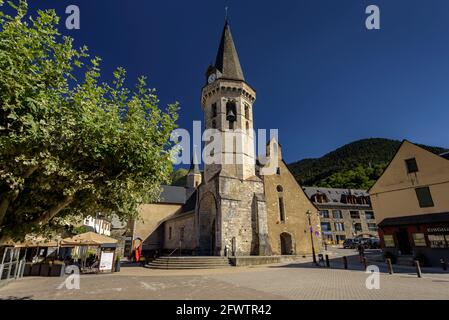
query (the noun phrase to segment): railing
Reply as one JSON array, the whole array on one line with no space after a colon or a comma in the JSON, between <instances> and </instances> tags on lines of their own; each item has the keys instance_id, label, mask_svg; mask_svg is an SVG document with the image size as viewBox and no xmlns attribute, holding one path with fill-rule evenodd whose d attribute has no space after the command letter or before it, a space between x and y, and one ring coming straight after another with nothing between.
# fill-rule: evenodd
<instances>
[{"instance_id":1,"label":"railing","mask_svg":"<svg viewBox=\"0 0 449 320\"><path fill-rule=\"evenodd\" d=\"M179 248L179 256L181 256L182 252L181 248L182 246L182 241L179 242L179 247L175 248L167 257L167 259L166 266L168 270L168 267L170 258Z\"/></svg>"},{"instance_id":2,"label":"railing","mask_svg":"<svg viewBox=\"0 0 449 320\"><path fill-rule=\"evenodd\" d=\"M17 261L0 264L0 281L5 281L15 279L22 278L23 276L25 265L25 261L23 260L17 260Z\"/></svg>"}]
</instances>

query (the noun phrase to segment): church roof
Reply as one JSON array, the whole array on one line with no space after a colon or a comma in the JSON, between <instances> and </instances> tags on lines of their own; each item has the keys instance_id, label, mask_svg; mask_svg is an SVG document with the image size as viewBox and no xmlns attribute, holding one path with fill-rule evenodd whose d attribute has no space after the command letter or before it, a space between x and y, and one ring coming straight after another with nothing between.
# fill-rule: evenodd
<instances>
[{"instance_id":1,"label":"church roof","mask_svg":"<svg viewBox=\"0 0 449 320\"><path fill-rule=\"evenodd\" d=\"M445 153L440 154L440 156L448 160L449 160L449 152L445 152Z\"/></svg>"},{"instance_id":2,"label":"church roof","mask_svg":"<svg viewBox=\"0 0 449 320\"><path fill-rule=\"evenodd\" d=\"M343 201L345 197L350 195L358 197L370 197L366 190L354 189L325 188L321 187L303 187L303 189L309 199L310 199L317 194L321 194L325 195L329 202L321 204L332 205L352 205L346 203ZM364 205L369 205L368 203ZM316 203L319 205L320 203Z\"/></svg>"},{"instance_id":3,"label":"church roof","mask_svg":"<svg viewBox=\"0 0 449 320\"><path fill-rule=\"evenodd\" d=\"M175 204L185 204L187 196L186 195L186 191L187 191L185 187L171 186L163 185L162 187L161 185L162 191L158 203Z\"/></svg>"},{"instance_id":4,"label":"church roof","mask_svg":"<svg viewBox=\"0 0 449 320\"><path fill-rule=\"evenodd\" d=\"M244 81L244 77L237 52L234 43L230 28L228 21L226 20L222 35L221 40L216 59L215 66L222 74L223 78L235 80L240 80Z\"/></svg>"}]
</instances>

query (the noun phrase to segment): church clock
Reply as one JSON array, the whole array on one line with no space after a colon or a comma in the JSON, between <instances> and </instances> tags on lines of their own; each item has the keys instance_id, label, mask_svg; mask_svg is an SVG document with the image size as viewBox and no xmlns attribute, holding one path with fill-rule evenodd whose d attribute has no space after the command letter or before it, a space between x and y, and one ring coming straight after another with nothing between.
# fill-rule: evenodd
<instances>
[{"instance_id":1,"label":"church clock","mask_svg":"<svg viewBox=\"0 0 449 320\"><path fill-rule=\"evenodd\" d=\"M215 82L216 78L216 74L214 73L213 73L209 75L208 80L208 84L210 84L214 82Z\"/></svg>"}]
</instances>

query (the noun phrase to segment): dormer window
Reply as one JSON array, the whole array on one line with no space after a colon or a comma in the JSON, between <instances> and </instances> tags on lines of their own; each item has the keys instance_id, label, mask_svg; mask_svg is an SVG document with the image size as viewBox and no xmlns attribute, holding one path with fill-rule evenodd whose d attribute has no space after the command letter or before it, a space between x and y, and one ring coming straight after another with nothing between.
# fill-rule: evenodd
<instances>
[{"instance_id":1,"label":"dormer window","mask_svg":"<svg viewBox=\"0 0 449 320\"><path fill-rule=\"evenodd\" d=\"M418 168L416 158L413 158L405 160L407 169L407 171L410 175L410 173L415 173L419 171Z\"/></svg>"},{"instance_id":2,"label":"dormer window","mask_svg":"<svg viewBox=\"0 0 449 320\"><path fill-rule=\"evenodd\" d=\"M322 193L317 193L315 196L316 202L319 203L327 203L328 201L328 199L326 195Z\"/></svg>"}]
</instances>

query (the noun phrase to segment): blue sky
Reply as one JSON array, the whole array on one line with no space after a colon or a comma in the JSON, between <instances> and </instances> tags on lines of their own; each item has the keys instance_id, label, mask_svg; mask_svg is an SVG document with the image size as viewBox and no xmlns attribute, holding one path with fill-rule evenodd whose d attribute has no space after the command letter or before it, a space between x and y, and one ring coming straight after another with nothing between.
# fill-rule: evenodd
<instances>
[{"instance_id":1,"label":"blue sky","mask_svg":"<svg viewBox=\"0 0 449 320\"><path fill-rule=\"evenodd\" d=\"M56 8L58 13L65 17L65 6L77 4L81 11L81 29L63 31L76 39L76 45L87 44L92 54L103 57L102 67L107 79L117 65L125 67L131 84L138 75L148 75L150 86L156 88L162 104L179 101L181 105L179 126L190 129L194 120L201 120L200 91L205 82L204 74L207 67L215 58L224 21L224 7L229 6L230 25L246 79L257 91L258 98L254 108L255 126L259 128L278 128L285 161L290 162L305 158L321 156L349 142L363 138L382 137L401 140L405 139L424 144L449 147L449 1L445 0L283 0L275 1L255 0L173 1L139 0L28 0L32 8ZM381 30L369 31L365 28L365 8L371 4L379 5L381 12Z\"/></svg>"}]
</instances>

